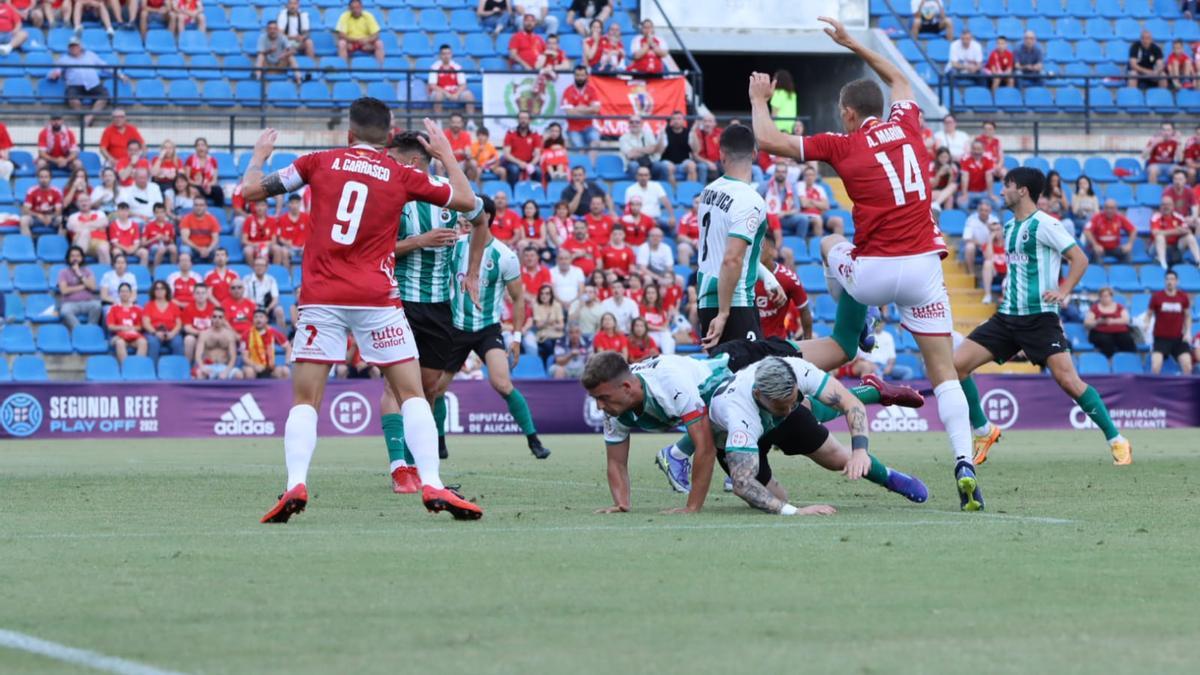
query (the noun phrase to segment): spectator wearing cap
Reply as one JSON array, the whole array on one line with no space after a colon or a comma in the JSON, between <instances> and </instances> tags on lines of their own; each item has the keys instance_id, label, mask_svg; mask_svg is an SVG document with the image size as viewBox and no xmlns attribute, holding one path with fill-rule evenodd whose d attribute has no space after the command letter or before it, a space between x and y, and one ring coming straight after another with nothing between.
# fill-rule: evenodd
<instances>
[{"instance_id":1,"label":"spectator wearing cap","mask_svg":"<svg viewBox=\"0 0 1200 675\"><path fill-rule=\"evenodd\" d=\"M28 33L21 28L23 20L19 11L9 2L3 2L0 6L0 56L7 56L20 47L28 39Z\"/></svg>"},{"instance_id":2,"label":"spectator wearing cap","mask_svg":"<svg viewBox=\"0 0 1200 675\"><path fill-rule=\"evenodd\" d=\"M666 178L667 166L661 159L661 154L666 146L665 138L654 133L652 129L644 123L640 116L634 115L629 119L627 132L619 138L619 153L626 163L626 171L628 175L635 176L640 166L646 168L655 180L662 180Z\"/></svg>"},{"instance_id":3,"label":"spectator wearing cap","mask_svg":"<svg viewBox=\"0 0 1200 675\"><path fill-rule=\"evenodd\" d=\"M79 159L80 149L74 133L64 125L62 114L55 113L51 115L49 124L40 131L38 137L38 146L37 167L60 172L68 172L83 167Z\"/></svg>"},{"instance_id":4,"label":"spectator wearing cap","mask_svg":"<svg viewBox=\"0 0 1200 675\"><path fill-rule=\"evenodd\" d=\"M313 42L310 36L310 21L308 12L300 9L299 0L287 0L285 8L281 9L276 19L282 33L288 41L293 53L297 54L302 53L311 58L315 58L315 50Z\"/></svg>"},{"instance_id":5,"label":"spectator wearing cap","mask_svg":"<svg viewBox=\"0 0 1200 675\"><path fill-rule=\"evenodd\" d=\"M346 61L348 66L352 66L352 58L354 54L360 52L373 54L379 65L383 66L385 55L384 46L379 38L381 30L380 25L372 13L364 10L361 0L351 0L348 8L338 19L335 29L338 56Z\"/></svg>"},{"instance_id":6,"label":"spectator wearing cap","mask_svg":"<svg viewBox=\"0 0 1200 675\"><path fill-rule=\"evenodd\" d=\"M550 13L548 0L515 0L516 10L518 15L535 17L535 27L544 27L548 35L556 35L559 30L559 21L558 17Z\"/></svg>"},{"instance_id":7,"label":"spectator wearing cap","mask_svg":"<svg viewBox=\"0 0 1200 675\"><path fill-rule=\"evenodd\" d=\"M538 56L546 49L545 41L534 32L537 24L537 18L531 14L524 14L522 18L522 28L509 39L508 50L510 62L512 66L530 70L535 70Z\"/></svg>"},{"instance_id":8,"label":"spectator wearing cap","mask_svg":"<svg viewBox=\"0 0 1200 675\"><path fill-rule=\"evenodd\" d=\"M111 114L112 120L110 125L104 129L101 136L98 150L105 163L113 165L128 156L128 149L130 141L135 141L144 145L145 141L137 127L127 122L127 115L123 109L118 108L113 110Z\"/></svg>"},{"instance_id":9,"label":"spectator wearing cap","mask_svg":"<svg viewBox=\"0 0 1200 675\"><path fill-rule=\"evenodd\" d=\"M1036 85L1040 82L1044 69L1044 55L1037 41L1036 35L1031 31L1026 31L1023 36L1022 43L1014 52L1015 64L1015 70L1022 80L1022 84Z\"/></svg>"},{"instance_id":10,"label":"spectator wearing cap","mask_svg":"<svg viewBox=\"0 0 1200 675\"><path fill-rule=\"evenodd\" d=\"M452 47L448 44L442 44L439 48L438 56L430 69L427 80L428 97L433 103L434 113L441 115L444 101L464 103L467 116L473 116L475 112L475 97L468 87L461 65L454 61Z\"/></svg>"},{"instance_id":11,"label":"spectator wearing cap","mask_svg":"<svg viewBox=\"0 0 1200 675\"><path fill-rule=\"evenodd\" d=\"M65 98L69 106L74 110L82 110L85 100L91 102L91 112L84 117L84 126L90 126L94 120L95 112L105 109L110 95L102 80L101 72L107 65L106 61L93 52L84 48L81 39L77 36L71 38L68 44L68 54L57 59L55 68L46 77L51 80L63 79L66 86ZM117 71L118 76L125 82L131 81L124 73Z\"/></svg>"},{"instance_id":12,"label":"spectator wearing cap","mask_svg":"<svg viewBox=\"0 0 1200 675\"><path fill-rule=\"evenodd\" d=\"M1157 87L1166 88L1168 84L1168 79L1159 77L1164 74L1166 64L1162 48L1154 41L1150 31L1143 29L1139 40L1131 44L1129 51L1127 69L1129 87L1138 87L1142 89L1148 89Z\"/></svg>"},{"instance_id":13,"label":"spectator wearing cap","mask_svg":"<svg viewBox=\"0 0 1200 675\"><path fill-rule=\"evenodd\" d=\"M589 33L591 21L599 21L603 25L612 16L613 8L610 0L573 0L568 10L566 17L567 23L572 25L578 34L586 37Z\"/></svg>"},{"instance_id":14,"label":"spectator wearing cap","mask_svg":"<svg viewBox=\"0 0 1200 675\"><path fill-rule=\"evenodd\" d=\"M303 78L290 43L279 28L279 24L275 21L269 21L264 32L259 35L257 43L257 53L255 65L257 79L264 79L268 73L282 72L290 68L296 82L301 83Z\"/></svg>"}]
</instances>

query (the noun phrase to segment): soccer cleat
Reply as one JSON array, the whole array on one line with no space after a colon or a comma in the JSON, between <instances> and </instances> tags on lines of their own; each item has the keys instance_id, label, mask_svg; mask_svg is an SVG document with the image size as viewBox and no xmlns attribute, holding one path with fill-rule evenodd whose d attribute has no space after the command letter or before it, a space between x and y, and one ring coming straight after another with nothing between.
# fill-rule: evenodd
<instances>
[{"instance_id":1,"label":"soccer cleat","mask_svg":"<svg viewBox=\"0 0 1200 675\"><path fill-rule=\"evenodd\" d=\"M960 496L960 509L966 511L979 511L984 510L984 502L972 464L964 460L960 460L957 464L955 470L956 483Z\"/></svg>"},{"instance_id":2,"label":"soccer cleat","mask_svg":"<svg viewBox=\"0 0 1200 675\"><path fill-rule=\"evenodd\" d=\"M723 488L724 492L733 492L733 482L731 476L726 476L724 480Z\"/></svg>"},{"instance_id":3,"label":"soccer cleat","mask_svg":"<svg viewBox=\"0 0 1200 675\"><path fill-rule=\"evenodd\" d=\"M415 494L421 490L421 484L416 467L408 466L402 466L396 468L392 473L392 484L393 492L399 494Z\"/></svg>"},{"instance_id":4,"label":"soccer cleat","mask_svg":"<svg viewBox=\"0 0 1200 675\"><path fill-rule=\"evenodd\" d=\"M1131 442L1122 437L1118 437L1109 442L1110 448L1114 461L1114 465L1120 466L1133 464Z\"/></svg>"},{"instance_id":5,"label":"soccer cleat","mask_svg":"<svg viewBox=\"0 0 1200 675\"><path fill-rule=\"evenodd\" d=\"M928 489L920 479L894 470L889 470L886 486L887 489L903 496L915 503L924 503L928 498Z\"/></svg>"},{"instance_id":6,"label":"soccer cleat","mask_svg":"<svg viewBox=\"0 0 1200 675\"><path fill-rule=\"evenodd\" d=\"M1001 430L997 425L989 423L989 430L986 435L974 437L974 457L973 461L974 465L980 465L986 462L989 451L993 445L999 441L1002 435Z\"/></svg>"},{"instance_id":7,"label":"soccer cleat","mask_svg":"<svg viewBox=\"0 0 1200 675\"><path fill-rule=\"evenodd\" d=\"M880 316L877 308L871 307L868 310L864 325L859 337L859 346L862 351L867 352L873 351L876 341L874 334L874 327Z\"/></svg>"},{"instance_id":8,"label":"soccer cleat","mask_svg":"<svg viewBox=\"0 0 1200 675\"><path fill-rule=\"evenodd\" d=\"M543 445L536 434L532 434L528 436L528 446L534 457L540 460L548 458L552 452Z\"/></svg>"},{"instance_id":9,"label":"soccer cleat","mask_svg":"<svg viewBox=\"0 0 1200 675\"><path fill-rule=\"evenodd\" d=\"M895 405L900 407L917 408L922 407L925 401L923 396L916 390L907 386L888 383L875 374L869 374L861 377L861 383L877 390L880 394L880 405L887 406Z\"/></svg>"},{"instance_id":10,"label":"soccer cleat","mask_svg":"<svg viewBox=\"0 0 1200 675\"><path fill-rule=\"evenodd\" d=\"M656 455L655 462L667 477L670 485L674 491L685 494L690 493L690 475L691 465L690 458L676 459L671 455L670 451L673 446L669 445L660 450Z\"/></svg>"},{"instance_id":11,"label":"soccer cleat","mask_svg":"<svg viewBox=\"0 0 1200 675\"><path fill-rule=\"evenodd\" d=\"M437 489L425 484L422 488L422 497L424 505L430 512L437 513L443 511L449 511L456 520L479 520L483 514L482 509L464 498L452 487Z\"/></svg>"},{"instance_id":12,"label":"soccer cleat","mask_svg":"<svg viewBox=\"0 0 1200 675\"><path fill-rule=\"evenodd\" d=\"M287 523L291 516L305 510L308 500L308 496L305 484L301 483L281 494L276 505L261 518L260 523Z\"/></svg>"},{"instance_id":13,"label":"soccer cleat","mask_svg":"<svg viewBox=\"0 0 1200 675\"><path fill-rule=\"evenodd\" d=\"M439 436L439 459L443 460L448 459L448 448L446 444L445 436Z\"/></svg>"}]
</instances>

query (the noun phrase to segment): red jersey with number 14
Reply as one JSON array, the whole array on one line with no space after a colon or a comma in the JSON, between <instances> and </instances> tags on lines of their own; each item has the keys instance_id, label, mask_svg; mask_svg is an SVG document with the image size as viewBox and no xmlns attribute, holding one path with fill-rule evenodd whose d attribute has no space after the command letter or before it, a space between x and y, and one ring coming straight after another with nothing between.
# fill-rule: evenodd
<instances>
[{"instance_id":1,"label":"red jersey with number 14","mask_svg":"<svg viewBox=\"0 0 1200 675\"><path fill-rule=\"evenodd\" d=\"M755 287L755 303L758 309L763 337L777 337L786 339L788 335L786 321L792 309L803 309L808 303L808 296L800 281L793 271L782 265L776 263L772 272L789 300L783 306L775 307L771 303L763 281L760 278Z\"/></svg>"},{"instance_id":2,"label":"red jersey with number 14","mask_svg":"<svg viewBox=\"0 0 1200 675\"><path fill-rule=\"evenodd\" d=\"M855 256L884 257L900 257L935 252L946 256L945 242L933 219L930 187L926 169L931 163L921 136L920 110L914 101L893 102L887 121L869 117L858 130L849 134L825 133L801 138L799 159L803 162L818 160L828 162L843 180L849 196L853 202Z\"/></svg>"},{"instance_id":3,"label":"red jersey with number 14","mask_svg":"<svg viewBox=\"0 0 1200 675\"><path fill-rule=\"evenodd\" d=\"M326 305L348 307L379 307L399 305L394 277L394 251L402 210L408 201L421 201L445 207L453 197L450 185L436 183L424 172L395 162L385 153L366 145L357 146L313 153L301 157L281 172L284 186L290 193L307 184L312 193L311 230L304 249L302 267L305 282L300 290L299 305Z\"/></svg>"}]
</instances>

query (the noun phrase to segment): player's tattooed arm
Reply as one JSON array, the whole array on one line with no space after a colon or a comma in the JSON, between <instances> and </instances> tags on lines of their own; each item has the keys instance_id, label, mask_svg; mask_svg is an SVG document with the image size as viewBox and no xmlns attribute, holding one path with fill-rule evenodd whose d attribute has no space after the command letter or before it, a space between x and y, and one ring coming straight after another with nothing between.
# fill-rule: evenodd
<instances>
[{"instance_id":1,"label":"player's tattooed arm","mask_svg":"<svg viewBox=\"0 0 1200 675\"><path fill-rule=\"evenodd\" d=\"M864 408L861 403L847 412L845 416L851 433L852 438L861 436L865 438L868 432L866 413Z\"/></svg>"},{"instance_id":2,"label":"player's tattooed arm","mask_svg":"<svg viewBox=\"0 0 1200 675\"><path fill-rule=\"evenodd\" d=\"M754 453L738 452L728 452L726 458L733 484L733 492L753 507L766 512L777 514L781 511L786 503L774 495L756 479L759 468L758 456Z\"/></svg>"}]
</instances>

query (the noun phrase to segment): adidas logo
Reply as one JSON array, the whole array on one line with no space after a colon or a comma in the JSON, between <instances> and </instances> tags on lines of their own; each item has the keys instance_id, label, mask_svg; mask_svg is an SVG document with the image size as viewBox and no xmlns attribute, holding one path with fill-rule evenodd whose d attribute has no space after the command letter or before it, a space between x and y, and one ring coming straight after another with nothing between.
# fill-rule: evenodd
<instances>
[{"instance_id":1,"label":"adidas logo","mask_svg":"<svg viewBox=\"0 0 1200 675\"><path fill-rule=\"evenodd\" d=\"M266 419L254 397L250 393L246 393L225 412L213 427L214 433L221 436L260 435L274 435L275 431L274 423Z\"/></svg>"},{"instance_id":2,"label":"adidas logo","mask_svg":"<svg viewBox=\"0 0 1200 675\"><path fill-rule=\"evenodd\" d=\"M904 432L927 431L929 427L927 421L921 418L919 414L913 409L899 406L888 406L879 410L869 424L873 432L897 431Z\"/></svg>"}]
</instances>

